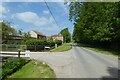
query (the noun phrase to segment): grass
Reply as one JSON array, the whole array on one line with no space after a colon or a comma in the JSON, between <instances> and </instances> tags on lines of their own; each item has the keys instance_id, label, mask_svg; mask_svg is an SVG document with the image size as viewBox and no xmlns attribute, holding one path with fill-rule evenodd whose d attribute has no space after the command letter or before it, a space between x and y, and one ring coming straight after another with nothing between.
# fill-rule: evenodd
<instances>
[{"instance_id":1,"label":"grass","mask_svg":"<svg viewBox=\"0 0 120 80\"><path fill-rule=\"evenodd\" d=\"M20 69L20 70L13 74L7 77L10 78L55 78L56 77L53 71L46 63L40 62L33 60L31 61Z\"/></svg>"},{"instance_id":2,"label":"grass","mask_svg":"<svg viewBox=\"0 0 120 80\"><path fill-rule=\"evenodd\" d=\"M118 56L120 53L120 51L109 49L102 47L98 47L86 44L78 44L81 46L91 50L105 54L110 55Z\"/></svg>"},{"instance_id":3,"label":"grass","mask_svg":"<svg viewBox=\"0 0 120 80\"><path fill-rule=\"evenodd\" d=\"M67 51L71 49L72 49L72 47L71 43L65 43L60 46L54 49L50 50L50 52L62 52Z\"/></svg>"}]
</instances>

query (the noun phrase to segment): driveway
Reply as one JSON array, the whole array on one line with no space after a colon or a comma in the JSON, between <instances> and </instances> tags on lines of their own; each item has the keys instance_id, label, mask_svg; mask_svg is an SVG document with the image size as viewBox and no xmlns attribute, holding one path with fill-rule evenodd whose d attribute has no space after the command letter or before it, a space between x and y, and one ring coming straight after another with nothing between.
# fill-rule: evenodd
<instances>
[{"instance_id":1,"label":"driveway","mask_svg":"<svg viewBox=\"0 0 120 80\"><path fill-rule=\"evenodd\" d=\"M30 57L31 59L35 59L38 60L43 61L49 64L49 65L54 71L58 79L59 78L112 78L110 77L114 78L117 78L118 76L118 58L114 56L110 55L107 55L99 53L86 49L82 47L78 47L77 45L73 45L72 49L68 51L64 52L32 52L30 53Z\"/></svg>"}]
</instances>

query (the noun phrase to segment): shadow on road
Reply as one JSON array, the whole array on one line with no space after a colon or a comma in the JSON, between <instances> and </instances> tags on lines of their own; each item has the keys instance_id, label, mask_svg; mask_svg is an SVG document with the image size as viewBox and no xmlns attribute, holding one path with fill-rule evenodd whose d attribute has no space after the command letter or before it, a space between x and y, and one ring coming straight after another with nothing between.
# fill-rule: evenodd
<instances>
[{"instance_id":1,"label":"shadow on road","mask_svg":"<svg viewBox=\"0 0 120 80\"><path fill-rule=\"evenodd\" d=\"M108 78L112 79L113 80L120 80L118 79L120 76L119 77L120 74L117 68L109 67L108 66L108 70L107 70L110 76L105 76L101 77L104 79L102 80L108 80Z\"/></svg>"},{"instance_id":2,"label":"shadow on road","mask_svg":"<svg viewBox=\"0 0 120 80\"><path fill-rule=\"evenodd\" d=\"M72 46L76 47L79 46L77 43L73 43Z\"/></svg>"}]
</instances>

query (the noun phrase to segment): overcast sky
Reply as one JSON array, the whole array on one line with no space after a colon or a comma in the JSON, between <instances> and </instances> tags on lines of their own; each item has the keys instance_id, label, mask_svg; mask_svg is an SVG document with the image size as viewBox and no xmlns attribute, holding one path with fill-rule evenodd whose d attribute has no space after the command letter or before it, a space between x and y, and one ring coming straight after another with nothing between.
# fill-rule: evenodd
<instances>
[{"instance_id":1,"label":"overcast sky","mask_svg":"<svg viewBox=\"0 0 120 80\"><path fill-rule=\"evenodd\" d=\"M0 18L2 21L2 18L6 20L11 21L13 22L12 27L16 28L18 30L22 29L22 30L26 32L31 30L35 30L41 32L46 35L58 34L60 30L62 30L64 28L68 27L70 32L72 33L73 29L73 25L69 20L69 9L68 5L64 5L64 3L62 2L47 2L48 5L56 20L59 26L57 26L47 7L45 3L43 2L2 2L4 3L0 4L0 13L4 13L2 14L0 14Z\"/></svg>"}]
</instances>

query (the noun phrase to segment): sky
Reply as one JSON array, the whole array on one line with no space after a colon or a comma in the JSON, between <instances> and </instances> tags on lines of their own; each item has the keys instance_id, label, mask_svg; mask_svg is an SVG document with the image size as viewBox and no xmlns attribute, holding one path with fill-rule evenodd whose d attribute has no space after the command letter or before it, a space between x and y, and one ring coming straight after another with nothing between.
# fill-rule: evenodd
<instances>
[{"instance_id":1,"label":"sky","mask_svg":"<svg viewBox=\"0 0 120 80\"><path fill-rule=\"evenodd\" d=\"M15 28L17 30L23 30L21 31L27 32L31 30L35 30L39 32L41 32L47 36L54 35L52 34L57 34L63 29L67 27L68 27L68 28L71 34L73 31L73 24L70 20L69 22L69 9L68 5L64 5L64 3L62 2L47 2L48 5L52 13L55 18L57 23L58 23L58 26L55 22L55 21L50 13L50 12L47 7L45 3L43 2L3 2L1 3L0 4L0 20L5 20L10 21L12 22L11 27Z\"/></svg>"}]
</instances>

